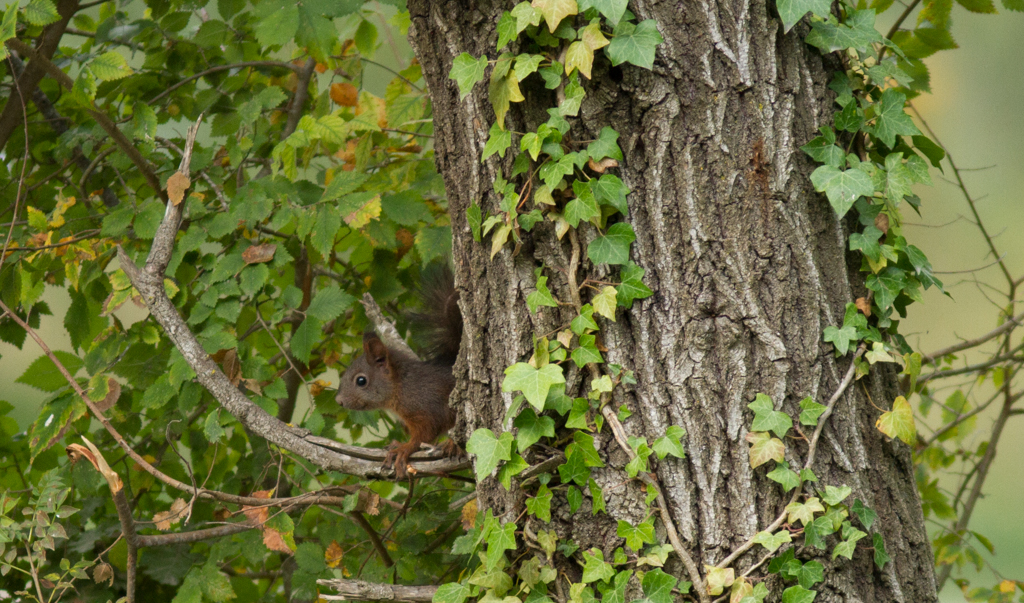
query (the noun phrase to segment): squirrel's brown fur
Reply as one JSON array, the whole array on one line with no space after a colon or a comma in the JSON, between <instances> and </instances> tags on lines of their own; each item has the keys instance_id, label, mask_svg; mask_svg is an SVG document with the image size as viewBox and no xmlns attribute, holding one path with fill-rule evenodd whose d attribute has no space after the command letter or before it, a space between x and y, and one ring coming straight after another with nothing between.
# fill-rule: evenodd
<instances>
[{"instance_id":1,"label":"squirrel's brown fur","mask_svg":"<svg viewBox=\"0 0 1024 603\"><path fill-rule=\"evenodd\" d=\"M458 295L451 270L446 267L425 273L420 287L425 311L414 316L414 321L424 326L429 360L421 361L403 352L388 348L373 331L363 336L363 355L355 359L342 376L336 399L345 408L356 410L387 409L396 414L404 424L409 434L409 441L403 444L392 442L385 464L393 462L398 476L404 479L409 456L420 448L421 443L432 443L455 424L455 412L447 403L454 384L452 367L457 356L462 334L462 318L457 304ZM457 446L450 442L445 449L449 455L458 452Z\"/></svg>"}]
</instances>

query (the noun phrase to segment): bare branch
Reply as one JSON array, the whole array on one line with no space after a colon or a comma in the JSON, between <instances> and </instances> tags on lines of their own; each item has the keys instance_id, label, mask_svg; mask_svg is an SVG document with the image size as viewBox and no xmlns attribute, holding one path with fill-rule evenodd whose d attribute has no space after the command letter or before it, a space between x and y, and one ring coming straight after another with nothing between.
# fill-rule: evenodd
<instances>
[{"instance_id":1,"label":"bare branch","mask_svg":"<svg viewBox=\"0 0 1024 603\"><path fill-rule=\"evenodd\" d=\"M1007 321L995 329L979 337L937 350L928 354L922 356L922 363L932 363L943 356L979 346L1021 325L1024 320L1024 313L1021 313Z\"/></svg>"},{"instance_id":2,"label":"bare branch","mask_svg":"<svg viewBox=\"0 0 1024 603\"><path fill-rule=\"evenodd\" d=\"M437 585L415 586L408 586L374 583L356 580L332 579L328 580L317 580L317 583L334 589L340 594L336 595L319 594L320 598L330 601L362 600L369 601L396 601L406 603L429 603L438 589Z\"/></svg>"}]
</instances>

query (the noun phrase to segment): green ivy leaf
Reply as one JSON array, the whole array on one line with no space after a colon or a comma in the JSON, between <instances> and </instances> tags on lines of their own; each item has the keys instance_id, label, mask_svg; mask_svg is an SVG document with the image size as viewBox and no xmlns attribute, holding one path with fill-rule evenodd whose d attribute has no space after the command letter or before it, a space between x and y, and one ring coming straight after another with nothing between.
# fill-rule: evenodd
<instances>
[{"instance_id":1,"label":"green ivy leaf","mask_svg":"<svg viewBox=\"0 0 1024 603\"><path fill-rule=\"evenodd\" d=\"M586 466L586 459L583 451L577 446L567 452L566 462L558 467L559 475L563 484L573 482L582 487L586 486L591 474L590 468Z\"/></svg>"},{"instance_id":2,"label":"green ivy leaf","mask_svg":"<svg viewBox=\"0 0 1024 603\"><path fill-rule=\"evenodd\" d=\"M800 407L802 411L798 419L802 425L817 426L819 416L828 408L826 406L815 402L811 397L807 397L800 401Z\"/></svg>"},{"instance_id":3,"label":"green ivy leaf","mask_svg":"<svg viewBox=\"0 0 1024 603\"><path fill-rule=\"evenodd\" d=\"M844 355L850 350L850 343L858 340L856 329L850 326L845 326L841 329L830 325L824 329L823 336L823 340L833 344L839 357Z\"/></svg>"},{"instance_id":4,"label":"green ivy leaf","mask_svg":"<svg viewBox=\"0 0 1024 603\"><path fill-rule=\"evenodd\" d=\"M478 482L490 475L502 460L507 461L511 459L511 448L513 440L512 434L504 431L499 438L489 429L482 428L474 431L466 447L467 452L477 457L475 467Z\"/></svg>"},{"instance_id":5,"label":"green ivy leaf","mask_svg":"<svg viewBox=\"0 0 1024 603\"><path fill-rule=\"evenodd\" d=\"M579 369L589 363L603 363L604 361L602 356L596 345L596 336L585 334L579 336L579 345L571 351L571 358Z\"/></svg>"},{"instance_id":6,"label":"green ivy leaf","mask_svg":"<svg viewBox=\"0 0 1024 603\"><path fill-rule=\"evenodd\" d=\"M536 495L527 499L526 504L527 512L544 522L549 523L551 519L550 510L550 505L553 497L552 493L546 484L542 484L538 490Z\"/></svg>"},{"instance_id":7,"label":"green ivy leaf","mask_svg":"<svg viewBox=\"0 0 1024 603\"><path fill-rule=\"evenodd\" d=\"M573 191L576 197L567 204L565 210L565 219L576 229L581 221L588 221L595 218L599 218L601 213L593 191L589 184L579 180L573 181ZM564 157L560 162L565 160Z\"/></svg>"},{"instance_id":8,"label":"green ivy leaf","mask_svg":"<svg viewBox=\"0 0 1024 603\"><path fill-rule=\"evenodd\" d=\"M619 135L613 128L606 126L601 129L597 139L590 143L587 147L587 153L590 158L596 161L609 157L619 161L623 161L623 156L620 148L617 142Z\"/></svg>"},{"instance_id":9,"label":"green ivy leaf","mask_svg":"<svg viewBox=\"0 0 1024 603\"><path fill-rule=\"evenodd\" d=\"M881 256L881 249L879 244L879 240L883 235L882 231L874 226L867 226L863 233L851 233L849 240L849 247L851 251L859 250L877 264Z\"/></svg>"},{"instance_id":10,"label":"green ivy leaf","mask_svg":"<svg viewBox=\"0 0 1024 603\"><path fill-rule=\"evenodd\" d=\"M866 529L870 530L874 522L877 517L877 513L867 506L859 499L855 499L852 509L854 513L865 527Z\"/></svg>"},{"instance_id":11,"label":"green ivy leaf","mask_svg":"<svg viewBox=\"0 0 1024 603\"><path fill-rule=\"evenodd\" d=\"M877 567L881 570L892 559L887 553L884 541L884 537L879 533L873 534L874 560Z\"/></svg>"},{"instance_id":12,"label":"green ivy leaf","mask_svg":"<svg viewBox=\"0 0 1024 603\"><path fill-rule=\"evenodd\" d=\"M784 529L773 535L769 532L763 531L756 534L753 540L756 544L761 544L771 552L775 552L783 544L788 543L792 541L790 532Z\"/></svg>"},{"instance_id":13,"label":"green ivy leaf","mask_svg":"<svg viewBox=\"0 0 1024 603\"><path fill-rule=\"evenodd\" d=\"M845 163L845 153L839 146L835 144L835 134L833 130L825 125L820 128L822 135L813 139L800 149L816 161L829 165L838 169Z\"/></svg>"},{"instance_id":14,"label":"green ivy leaf","mask_svg":"<svg viewBox=\"0 0 1024 603\"><path fill-rule=\"evenodd\" d=\"M545 416L539 416L530 408L525 408L514 421L514 425L518 430L516 438L517 448L521 453L537 442L543 437L555 437L554 422L552 418Z\"/></svg>"},{"instance_id":15,"label":"green ivy leaf","mask_svg":"<svg viewBox=\"0 0 1024 603\"><path fill-rule=\"evenodd\" d=\"M810 589L817 583L822 581L824 577L824 568L822 564L814 559L805 563L797 570L790 575L797 579L800 586L806 589Z\"/></svg>"},{"instance_id":16,"label":"green ivy leaf","mask_svg":"<svg viewBox=\"0 0 1024 603\"><path fill-rule=\"evenodd\" d=\"M632 227L629 223L620 222L610 226L607 233L596 238L587 247L588 258L595 264L605 263L614 265L629 263L629 247L635 241L636 237Z\"/></svg>"},{"instance_id":17,"label":"green ivy leaf","mask_svg":"<svg viewBox=\"0 0 1024 603\"><path fill-rule=\"evenodd\" d=\"M618 24L626 10L628 0L578 0L579 11L585 11L591 8L598 10L607 20L613 27Z\"/></svg>"},{"instance_id":18,"label":"green ivy leaf","mask_svg":"<svg viewBox=\"0 0 1024 603\"><path fill-rule=\"evenodd\" d=\"M468 584L457 582L453 582L440 585L432 598L432 603L464 603L471 593L471 589Z\"/></svg>"},{"instance_id":19,"label":"green ivy leaf","mask_svg":"<svg viewBox=\"0 0 1024 603\"><path fill-rule=\"evenodd\" d=\"M777 8L784 27L784 32L787 33L807 12L811 12L815 15L824 18L828 18L831 13L831 2L828 0L778 0L777 4Z\"/></svg>"},{"instance_id":20,"label":"green ivy leaf","mask_svg":"<svg viewBox=\"0 0 1024 603\"><path fill-rule=\"evenodd\" d=\"M588 304L584 304L580 310L580 315L573 319L570 325L570 329L577 335L582 335L588 330L598 330L599 328L596 322L592 317L594 310L592 305Z\"/></svg>"},{"instance_id":21,"label":"green ivy leaf","mask_svg":"<svg viewBox=\"0 0 1024 603\"><path fill-rule=\"evenodd\" d=\"M655 533L653 524L648 520L634 526L627 522L622 520L618 520L617 529L617 536L625 539L628 547L634 551L640 551L644 544L655 544Z\"/></svg>"},{"instance_id":22,"label":"green ivy leaf","mask_svg":"<svg viewBox=\"0 0 1024 603\"><path fill-rule=\"evenodd\" d=\"M539 369L533 367L528 364L520 362L513 365L505 370L505 378L502 385L502 392L522 391L528 402L538 410L542 410L549 390L552 385L565 383L564 375L560 366L555 364L548 364Z\"/></svg>"},{"instance_id":23,"label":"green ivy leaf","mask_svg":"<svg viewBox=\"0 0 1024 603\"><path fill-rule=\"evenodd\" d=\"M636 24L626 21L619 22L614 29L614 37L606 50L607 55L614 66L627 62L649 70L653 68L656 46L662 43L663 39L658 30L656 20L649 19Z\"/></svg>"},{"instance_id":24,"label":"green ivy leaf","mask_svg":"<svg viewBox=\"0 0 1024 603\"><path fill-rule=\"evenodd\" d=\"M807 43L818 48L827 53L850 48L866 51L871 48L871 44L880 43L884 40L874 26L875 12L872 8L856 11L851 11L844 23L839 23L834 16L830 16L827 21L817 21L812 23L812 30L805 39Z\"/></svg>"},{"instance_id":25,"label":"green ivy leaf","mask_svg":"<svg viewBox=\"0 0 1024 603\"><path fill-rule=\"evenodd\" d=\"M825 510L817 497L811 497L805 503L796 502L790 503L786 508L788 515L788 522L793 525L798 521L807 527L814 519L814 513L824 513Z\"/></svg>"},{"instance_id":26,"label":"green ivy leaf","mask_svg":"<svg viewBox=\"0 0 1024 603\"><path fill-rule=\"evenodd\" d=\"M824 492L818 491L825 503L831 506L837 506L852 493L852 488L845 486L840 487L830 486L826 486Z\"/></svg>"},{"instance_id":27,"label":"green ivy leaf","mask_svg":"<svg viewBox=\"0 0 1024 603\"><path fill-rule=\"evenodd\" d=\"M583 556L585 563L582 578L583 583L588 584L597 581L605 582L614 577L616 573L612 565L604 561L602 550L593 548L588 551L584 551Z\"/></svg>"},{"instance_id":28,"label":"green ivy leaf","mask_svg":"<svg viewBox=\"0 0 1024 603\"><path fill-rule=\"evenodd\" d=\"M870 132L884 144L892 149L897 135L920 135L921 133L905 110L906 96L902 93L890 88L884 92L876 108L876 114L875 123Z\"/></svg>"},{"instance_id":29,"label":"green ivy leaf","mask_svg":"<svg viewBox=\"0 0 1024 603\"><path fill-rule=\"evenodd\" d=\"M514 522L510 522L499 528L495 526L491 529L486 539L487 545L487 567L489 570L494 569L498 566L499 562L504 559L504 552L508 550L516 550L515 533L517 526Z\"/></svg>"},{"instance_id":30,"label":"green ivy leaf","mask_svg":"<svg viewBox=\"0 0 1024 603\"><path fill-rule=\"evenodd\" d=\"M666 435L655 440L652 448L660 460L669 455L679 458L685 458L685 451L681 440L686 434L686 429L676 425L670 425L666 431Z\"/></svg>"},{"instance_id":31,"label":"green ivy leaf","mask_svg":"<svg viewBox=\"0 0 1024 603\"><path fill-rule=\"evenodd\" d=\"M751 429L754 431L772 431L781 438L784 437L793 424L791 417L786 413L774 410L773 402L770 397L762 393L758 393L755 398L755 401L747 406L756 413Z\"/></svg>"},{"instance_id":32,"label":"green ivy leaf","mask_svg":"<svg viewBox=\"0 0 1024 603\"><path fill-rule=\"evenodd\" d=\"M767 474L768 478L782 485L784 492L788 492L793 489L799 486L801 482L799 475L789 467L788 463L782 462L777 465L772 471Z\"/></svg>"},{"instance_id":33,"label":"green ivy leaf","mask_svg":"<svg viewBox=\"0 0 1024 603\"><path fill-rule=\"evenodd\" d=\"M626 197L630 191L618 177L612 174L604 174L598 179L591 179L590 185L598 202L602 205L605 205L613 207L625 216L628 212L628 208Z\"/></svg>"},{"instance_id":34,"label":"green ivy leaf","mask_svg":"<svg viewBox=\"0 0 1024 603\"><path fill-rule=\"evenodd\" d=\"M542 306L547 307L558 307L558 303L553 297L547 286L548 277L542 276L538 278L535 291L528 294L526 301L530 312L536 314L538 308Z\"/></svg>"},{"instance_id":35,"label":"green ivy leaf","mask_svg":"<svg viewBox=\"0 0 1024 603\"><path fill-rule=\"evenodd\" d=\"M470 227L474 241L479 243L482 239L481 233L482 213L478 204L474 201L467 209L467 221Z\"/></svg>"},{"instance_id":36,"label":"green ivy leaf","mask_svg":"<svg viewBox=\"0 0 1024 603\"><path fill-rule=\"evenodd\" d=\"M830 165L824 165L817 168L811 175L811 181L817 191L826 193L828 199L839 218L844 217L857 199L862 196L870 197L875 189L870 176L858 169L850 169L842 171Z\"/></svg>"},{"instance_id":37,"label":"green ivy leaf","mask_svg":"<svg viewBox=\"0 0 1024 603\"><path fill-rule=\"evenodd\" d=\"M782 599L782 603L812 603L818 592L806 589L799 585L795 585L783 591Z\"/></svg>"},{"instance_id":38,"label":"green ivy leaf","mask_svg":"<svg viewBox=\"0 0 1024 603\"><path fill-rule=\"evenodd\" d=\"M643 278L645 270L632 262L628 262L623 266L620 276L621 282L617 289L617 296L618 304L627 309L632 308L632 302L636 299L644 299L654 294L643 282Z\"/></svg>"}]
</instances>

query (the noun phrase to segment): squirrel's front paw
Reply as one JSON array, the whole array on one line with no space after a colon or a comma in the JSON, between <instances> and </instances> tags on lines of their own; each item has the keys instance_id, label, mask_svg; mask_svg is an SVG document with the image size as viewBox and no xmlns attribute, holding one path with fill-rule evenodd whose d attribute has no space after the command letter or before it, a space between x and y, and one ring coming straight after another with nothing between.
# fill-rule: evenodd
<instances>
[{"instance_id":1,"label":"squirrel's front paw","mask_svg":"<svg viewBox=\"0 0 1024 603\"><path fill-rule=\"evenodd\" d=\"M394 467L396 474L399 479L405 479L408 474L407 465L408 467L408 459L411 453L408 444L403 444L397 441L393 441L386 449L386 454L383 463L383 467L387 468Z\"/></svg>"},{"instance_id":2,"label":"squirrel's front paw","mask_svg":"<svg viewBox=\"0 0 1024 603\"><path fill-rule=\"evenodd\" d=\"M443 455L448 458L456 458L465 456L465 453L461 447L452 439L448 439L443 445L442 450Z\"/></svg>"}]
</instances>

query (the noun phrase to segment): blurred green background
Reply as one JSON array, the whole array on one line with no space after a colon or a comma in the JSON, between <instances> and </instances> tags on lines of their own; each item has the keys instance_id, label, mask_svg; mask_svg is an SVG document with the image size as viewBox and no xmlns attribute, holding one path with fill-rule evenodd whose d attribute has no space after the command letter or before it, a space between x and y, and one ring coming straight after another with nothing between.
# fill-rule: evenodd
<instances>
[{"instance_id":1,"label":"blurred green background","mask_svg":"<svg viewBox=\"0 0 1024 603\"><path fill-rule=\"evenodd\" d=\"M972 169L963 174L969 190L979 202L979 211L1015 277L1024 276L1024 204L1018 193L1024 186L1024 43L1024 14L1003 11L997 15L973 15L955 6L953 33L961 48L928 58L933 94L920 97L913 103L961 168ZM901 328L915 348L925 352L954 343L957 337L971 338L995 328L997 311L992 293L981 284L1003 285L997 266L964 273L991 263L993 259L969 216L969 209L958 189L943 178L952 176L948 169L946 175L934 171L935 186L918 188L923 217L907 213L907 238L925 251L952 295L952 300L932 290L925 293L925 304L915 304ZM999 446L997 458L985 486L986 496L979 502L970 527L988 537L996 547L996 556L985 556L993 568L1006 578L1024 580L1024 497L1019 493L1024 471L1024 415L1013 418ZM14 381L41 352L30 340L22 351L0 341L0 397L15 405L14 417L23 428L30 425L44 396L34 389ZM59 318L43 317L40 333L52 348L70 350L70 342ZM63 317L70 300L61 288L48 287L45 297L56 317ZM951 581L941 596L944 603L960 603L965 599ZM129 324L144 315L129 304L117 314ZM996 410L978 417L978 433L985 433ZM994 584L991 572L982 574L976 586ZM879 29L886 31L885 19L880 19Z\"/></svg>"}]
</instances>

